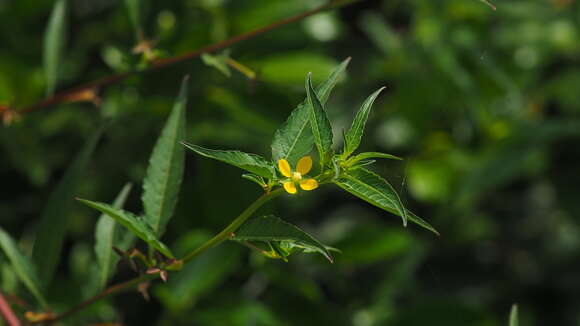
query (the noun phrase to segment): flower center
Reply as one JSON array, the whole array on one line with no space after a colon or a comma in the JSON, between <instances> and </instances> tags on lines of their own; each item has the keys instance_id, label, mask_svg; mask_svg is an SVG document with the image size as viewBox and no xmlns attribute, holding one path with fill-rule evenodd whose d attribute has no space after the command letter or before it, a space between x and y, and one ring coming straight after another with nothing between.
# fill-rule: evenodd
<instances>
[{"instance_id":1,"label":"flower center","mask_svg":"<svg viewBox=\"0 0 580 326\"><path fill-rule=\"evenodd\" d=\"M292 177L292 181L296 182L302 179L302 177L301 173L297 172L293 172Z\"/></svg>"}]
</instances>

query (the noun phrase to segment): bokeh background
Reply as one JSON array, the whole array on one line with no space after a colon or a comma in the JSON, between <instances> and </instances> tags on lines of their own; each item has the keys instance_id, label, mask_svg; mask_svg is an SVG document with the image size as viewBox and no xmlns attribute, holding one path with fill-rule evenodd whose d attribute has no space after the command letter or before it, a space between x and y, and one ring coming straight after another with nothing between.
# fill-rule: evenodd
<instances>
[{"instance_id":1,"label":"bokeh background","mask_svg":"<svg viewBox=\"0 0 580 326\"><path fill-rule=\"evenodd\" d=\"M264 258L234 243L226 243L206 253L165 284L153 284L149 303L136 293L127 293L102 302L69 320L71 324L119 321L129 325L466 325L481 326L506 325L511 303L520 304L521 325L580 325L580 206L579 201L580 127L580 3L573 0L496 0L497 11L477 0L367 0L335 11L323 13L233 46L229 56L258 73L255 81L232 69L229 77L198 59L138 76L104 89L99 109L88 103L62 104L23 115L19 121L0 128L0 223L29 251L42 209L70 162L88 138L107 119L111 120L76 193L80 196L110 203L126 181L134 184L126 209L140 213L140 188L152 147L170 110L183 74L191 75L187 130L187 140L207 147L244 150L269 156L270 139L276 129L304 96L304 75L311 70L320 82L344 57L353 57L346 77L335 89L326 108L339 136L367 95L384 85L389 88L375 103L362 148L404 156L405 161L379 161L375 169L399 190L406 205L441 231L440 238L413 225L403 229L400 218L377 209L330 185L295 197L282 197L261 211L274 213L314 233L324 242L342 250L333 265L316 255L293 255L288 263ZM174 55L213 43L323 4L312 0L217 0L145 1L142 19L145 36L155 40L159 55ZM139 60L131 51L137 40L122 0L70 0L67 45L58 90L136 66ZM187 153L185 177L176 214L163 238L180 254L222 228L262 191L241 177L239 169ZM42 53L43 33L54 2L47 0L0 0L0 104L18 108L33 104L45 95ZM57 278L47 296L54 307L61 311L88 296L84 288L93 262L94 228L98 213L75 203L70 212L70 225ZM28 297L1 256L0 285L4 291ZM126 280L134 274L122 263L114 281Z\"/></svg>"}]
</instances>

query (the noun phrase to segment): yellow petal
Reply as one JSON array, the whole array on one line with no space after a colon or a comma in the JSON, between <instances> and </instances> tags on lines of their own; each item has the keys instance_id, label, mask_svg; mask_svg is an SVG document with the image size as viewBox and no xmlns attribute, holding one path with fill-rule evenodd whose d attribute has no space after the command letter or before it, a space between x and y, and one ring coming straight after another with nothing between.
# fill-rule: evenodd
<instances>
[{"instance_id":1,"label":"yellow petal","mask_svg":"<svg viewBox=\"0 0 580 326\"><path fill-rule=\"evenodd\" d=\"M299 160L296 168L297 172L298 172L303 175L307 174L311 169L312 167L312 160L310 156L304 156Z\"/></svg>"},{"instance_id":2,"label":"yellow petal","mask_svg":"<svg viewBox=\"0 0 580 326\"><path fill-rule=\"evenodd\" d=\"M307 179L300 181L300 186L303 190L307 190L307 191L315 189L318 187L318 182L314 179Z\"/></svg>"},{"instance_id":3,"label":"yellow petal","mask_svg":"<svg viewBox=\"0 0 580 326\"><path fill-rule=\"evenodd\" d=\"M292 175L292 171L290 166L287 160L283 159L279 159L281 160L278 160L278 166L281 173L286 177L290 178Z\"/></svg>"},{"instance_id":4,"label":"yellow petal","mask_svg":"<svg viewBox=\"0 0 580 326\"><path fill-rule=\"evenodd\" d=\"M284 190L285 189L288 193L293 194L295 194L297 191L296 187L294 183L290 181L283 183Z\"/></svg>"}]
</instances>

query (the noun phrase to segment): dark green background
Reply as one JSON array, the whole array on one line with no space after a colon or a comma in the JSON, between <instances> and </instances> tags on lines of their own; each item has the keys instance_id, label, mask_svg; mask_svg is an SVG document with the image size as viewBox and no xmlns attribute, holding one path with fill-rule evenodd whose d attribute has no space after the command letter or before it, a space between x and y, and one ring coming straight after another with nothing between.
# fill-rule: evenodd
<instances>
[{"instance_id":1,"label":"dark green background","mask_svg":"<svg viewBox=\"0 0 580 326\"><path fill-rule=\"evenodd\" d=\"M382 86L388 87L375 103L361 148L404 156L404 162L379 161L376 171L392 182L406 205L441 231L441 238L413 225L403 229L399 218L373 207L330 185L293 197L283 196L261 211L274 213L316 234L322 241L343 251L331 265L318 255L292 256L289 263L263 258L231 242L207 252L166 284L155 283L151 289L152 301L146 302L136 293L123 294L70 319L71 324L120 320L130 325L491 325L506 325L511 303L520 303L521 325L580 325L579 145L580 127L580 4L572 0L497 0L497 11L476 0L369 0L335 11L321 14L233 46L230 56L258 72L258 81L250 81L234 70L230 78L197 60L140 75L104 89L100 109L88 104L62 104L25 115L19 122L0 128L0 224L19 240L25 251L30 249L39 217L49 195L84 142L108 117L112 119L77 192L82 197L110 203L126 181L135 185L126 208L140 213L140 186L152 147L170 110L183 75L191 74L186 140L206 147L243 150L269 156L269 143L273 133L305 95L303 85L306 72L313 71L315 82L323 79L338 62L351 55L348 77L337 86L326 107L339 136L367 95ZM157 48L168 56L183 53L301 12L324 2L303 0L192 0L188 1L147 1L143 17L146 36L158 40ZM258 187L241 178L239 169L187 153L185 178L175 217L163 238L179 255L222 228L260 193ZM104 0L70 0L68 38L58 90L130 68L138 59L130 54L136 38L122 1ZM0 104L20 108L34 103L45 95L42 62L42 36L53 2L42 0L0 1ZM70 227L57 278L47 297L59 312L84 298L83 288L93 260L95 212L75 202L70 215ZM28 298L23 288L16 286L2 258L1 288ZM134 274L122 263L116 281L126 280Z\"/></svg>"}]
</instances>

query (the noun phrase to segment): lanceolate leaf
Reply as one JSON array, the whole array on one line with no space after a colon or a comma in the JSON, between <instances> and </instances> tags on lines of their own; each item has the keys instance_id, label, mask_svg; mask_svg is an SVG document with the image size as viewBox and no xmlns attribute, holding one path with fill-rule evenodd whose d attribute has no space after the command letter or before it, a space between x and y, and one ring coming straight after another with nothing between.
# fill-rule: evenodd
<instances>
[{"instance_id":1,"label":"lanceolate leaf","mask_svg":"<svg viewBox=\"0 0 580 326\"><path fill-rule=\"evenodd\" d=\"M239 228L231 239L237 241L244 241L269 242L273 241L290 243L310 251L314 251L320 253L332 263L333 259L326 246L321 243L316 239L296 226L286 222L277 217L272 215L268 215L250 220Z\"/></svg>"},{"instance_id":2,"label":"lanceolate leaf","mask_svg":"<svg viewBox=\"0 0 580 326\"><path fill-rule=\"evenodd\" d=\"M97 282L98 283L97 290L101 290L106 286L107 282L114 272L114 268L120 258L113 251L112 247L115 246L123 250L129 249L120 244L121 239L125 238L124 229L120 229L117 223L112 218L105 214L102 214L99 219L96 225L95 236L95 253L97 258L97 262L99 266ZM112 207L117 208L122 208L128 196L131 189L131 184L127 183L123 188L114 201Z\"/></svg>"},{"instance_id":3,"label":"lanceolate leaf","mask_svg":"<svg viewBox=\"0 0 580 326\"><path fill-rule=\"evenodd\" d=\"M66 0L56 0L47 26L45 31L44 42L44 51L43 55L44 59L44 66L47 90L47 94L53 94L58 78L65 40L66 26Z\"/></svg>"},{"instance_id":4,"label":"lanceolate leaf","mask_svg":"<svg viewBox=\"0 0 580 326\"><path fill-rule=\"evenodd\" d=\"M398 160L402 160L402 158L389 154L377 152L365 152L356 155L348 159L348 164L353 164L362 160L370 159L375 158L380 158Z\"/></svg>"},{"instance_id":5,"label":"lanceolate leaf","mask_svg":"<svg viewBox=\"0 0 580 326\"><path fill-rule=\"evenodd\" d=\"M81 151L67 170L56 188L51 194L44 209L37 228L37 232L33 250L33 260L39 271L43 285L47 285L51 281L56 267L61 257L61 250L68 224L70 209L77 187L90 160L90 158L102 134L102 129L99 129L85 144Z\"/></svg>"},{"instance_id":6,"label":"lanceolate leaf","mask_svg":"<svg viewBox=\"0 0 580 326\"><path fill-rule=\"evenodd\" d=\"M213 150L204 148L187 142L182 142L183 145L189 149L203 156L224 162L228 164L233 165L240 168L260 176L271 179L274 177L274 169L271 163L267 162L263 157L255 154L250 154L238 151Z\"/></svg>"},{"instance_id":7,"label":"lanceolate leaf","mask_svg":"<svg viewBox=\"0 0 580 326\"><path fill-rule=\"evenodd\" d=\"M331 150L333 137L332 128L323 106L312 86L311 78L311 74L308 74L306 81L306 86L307 96L311 109L310 119L312 131L317 149L320 157L321 163L323 166L328 154Z\"/></svg>"},{"instance_id":8,"label":"lanceolate leaf","mask_svg":"<svg viewBox=\"0 0 580 326\"><path fill-rule=\"evenodd\" d=\"M363 103L361 107L357 113L354 119L351 127L345 135L345 141L343 155L342 153L343 159L347 157L355 151L358 147L360 143L363 134L364 128L370 112L370 110L376 98L385 87L382 87L369 96Z\"/></svg>"},{"instance_id":9,"label":"lanceolate leaf","mask_svg":"<svg viewBox=\"0 0 580 326\"><path fill-rule=\"evenodd\" d=\"M272 150L272 158L276 161L282 158L287 159L293 166L302 157L310 153L314 142L313 136L311 132L310 121L310 107L306 98L303 103L299 104L293 111L287 120L276 132L271 146ZM326 102L332 90L349 63L350 58L347 58L334 70L327 80L318 87L316 92L322 104Z\"/></svg>"},{"instance_id":10,"label":"lanceolate leaf","mask_svg":"<svg viewBox=\"0 0 580 326\"><path fill-rule=\"evenodd\" d=\"M509 322L509 326L517 326L519 325L518 310L518 306L517 304L513 304L510 313Z\"/></svg>"},{"instance_id":11,"label":"lanceolate leaf","mask_svg":"<svg viewBox=\"0 0 580 326\"><path fill-rule=\"evenodd\" d=\"M42 295L41 289L42 287L34 267L28 257L22 254L13 240L8 233L6 233L0 226L0 247L10 262L16 274L29 291L30 291L39 303L45 308L47 307L46 301Z\"/></svg>"},{"instance_id":12,"label":"lanceolate leaf","mask_svg":"<svg viewBox=\"0 0 580 326\"><path fill-rule=\"evenodd\" d=\"M378 207L401 216L403 220L403 225L407 225L407 212L394 188L385 180L378 175L364 168L357 169L348 171L337 180L335 182L338 186L346 190L356 196Z\"/></svg>"},{"instance_id":13,"label":"lanceolate leaf","mask_svg":"<svg viewBox=\"0 0 580 326\"><path fill-rule=\"evenodd\" d=\"M185 112L186 108L189 77L185 77L182 82L180 90L172 111L153 150L150 160L143 186L143 193L142 198L146 220L158 236L162 235L169 220L172 216L177 200L179 189L182 181L184 160L184 151L179 142L185 138Z\"/></svg>"},{"instance_id":14,"label":"lanceolate leaf","mask_svg":"<svg viewBox=\"0 0 580 326\"><path fill-rule=\"evenodd\" d=\"M108 204L82 199L77 199L82 203L103 213L109 216L132 232L138 237L167 257L170 258L175 258L167 246L158 240L154 231L150 227L142 218L124 210L115 208Z\"/></svg>"},{"instance_id":15,"label":"lanceolate leaf","mask_svg":"<svg viewBox=\"0 0 580 326\"><path fill-rule=\"evenodd\" d=\"M138 38L142 30L141 23L141 4L144 0L125 0L125 4L127 8L130 20L136 32Z\"/></svg>"}]
</instances>

